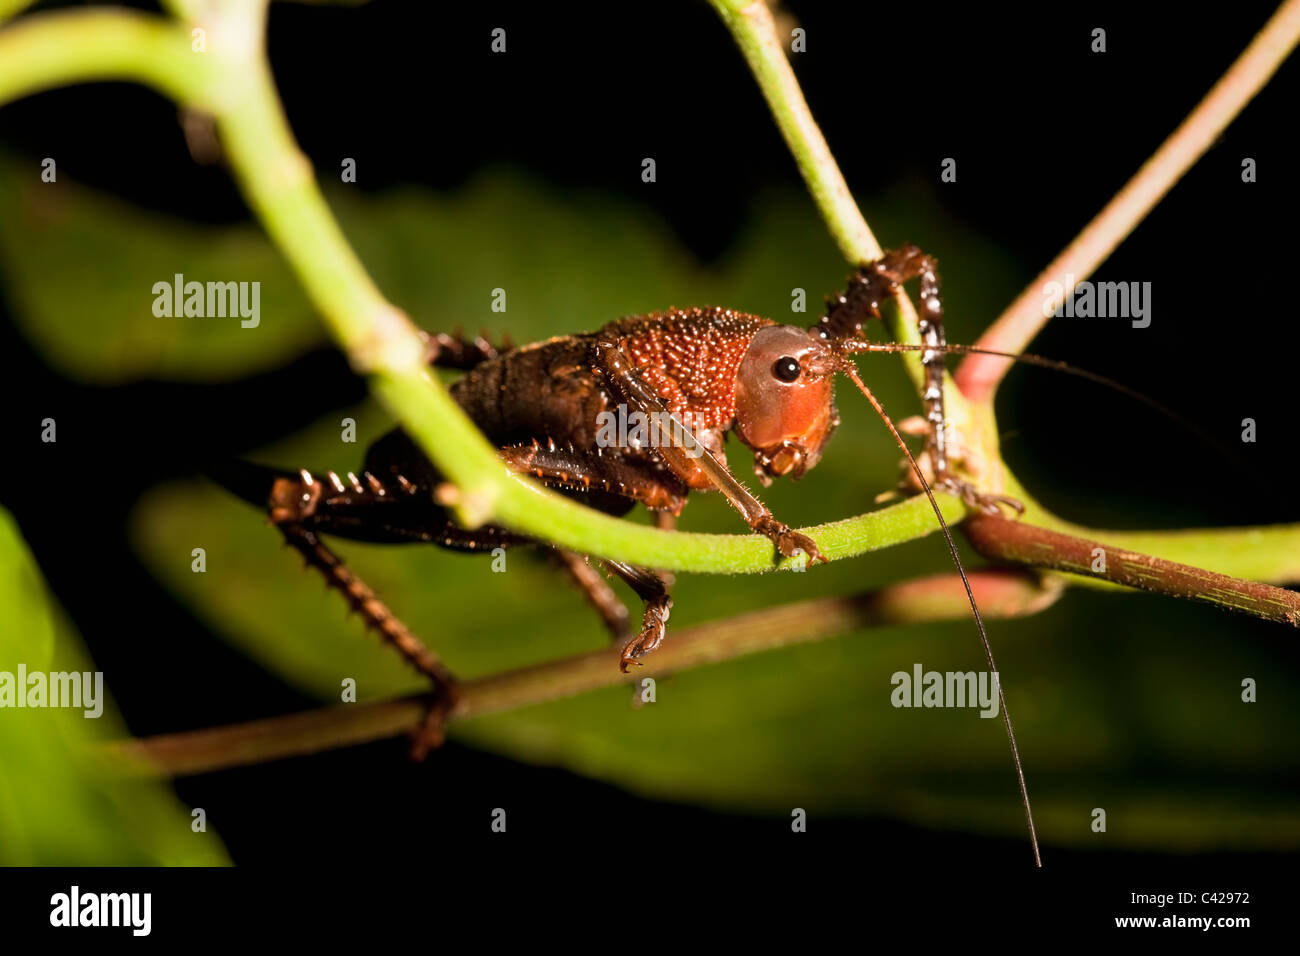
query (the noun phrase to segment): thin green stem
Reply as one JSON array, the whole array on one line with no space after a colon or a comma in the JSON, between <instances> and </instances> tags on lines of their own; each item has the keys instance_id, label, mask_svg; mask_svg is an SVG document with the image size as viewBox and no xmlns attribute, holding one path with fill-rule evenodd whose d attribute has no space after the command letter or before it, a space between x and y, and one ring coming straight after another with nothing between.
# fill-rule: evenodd
<instances>
[{"instance_id":1,"label":"thin green stem","mask_svg":"<svg viewBox=\"0 0 1300 956\"><path fill-rule=\"evenodd\" d=\"M1020 484L1009 470L1003 470L999 491L1022 502L1026 510L1020 521L1024 525L1075 537L1104 542L1121 548L1234 577L1283 585L1300 582L1300 524L1184 529L1162 531L1095 529L1062 519L1046 509ZM1073 575L1071 583L1113 590L1114 583Z\"/></svg>"},{"instance_id":2,"label":"thin green stem","mask_svg":"<svg viewBox=\"0 0 1300 956\"><path fill-rule=\"evenodd\" d=\"M0 0L0 22L9 19L24 9L32 4L35 0Z\"/></svg>"},{"instance_id":3,"label":"thin green stem","mask_svg":"<svg viewBox=\"0 0 1300 956\"><path fill-rule=\"evenodd\" d=\"M730 31L751 69L814 200L844 257L853 264L864 264L879 258L884 251L858 208L834 157L806 102L777 33L770 10L762 0L710 0ZM915 315L910 318L915 328Z\"/></svg>"}]
</instances>

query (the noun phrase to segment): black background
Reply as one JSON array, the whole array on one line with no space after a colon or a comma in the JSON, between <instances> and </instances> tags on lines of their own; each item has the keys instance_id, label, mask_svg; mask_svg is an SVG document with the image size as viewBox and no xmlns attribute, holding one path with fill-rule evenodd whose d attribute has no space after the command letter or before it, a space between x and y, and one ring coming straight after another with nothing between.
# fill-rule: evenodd
<instances>
[{"instance_id":1,"label":"black background","mask_svg":"<svg viewBox=\"0 0 1300 956\"><path fill-rule=\"evenodd\" d=\"M716 259L741 232L758 186L798 183L798 174L726 29L705 4L375 3L357 9L273 4L269 36L271 62L299 143L320 168L356 156L366 191L411 182L451 191L486 163L522 167L557 183L644 198L638 168L651 143L661 172L654 204L702 263ZM960 156L959 182L945 187L951 211L1021 260L1026 282L1061 249L1181 120L1269 17L1270 3L1237 2L1207 18L1177 4L1014 7L789 3L788 8L808 32L808 51L794 63L807 97L855 192L875 192L905 177L937 178L941 157ZM1049 327L1032 348L1134 385L1230 443L1248 414L1259 422L1259 443L1240 446L1249 476L1136 406L1039 371L1013 376L1004 392L1019 440L1005 449L1013 468L1033 473L1049 507L1084 488L1163 504L1168 520L1214 524L1300 520L1294 501L1292 351L1297 340L1288 280L1296 259L1293 127L1300 68L1292 61L1109 261L1103 278L1151 280L1159 291L1155 323L1141 334ZM102 667L127 678L113 690L135 734L176 730L302 709L314 704L235 654L154 581L127 546L124 519L147 483L192 473L195 450L156 434L201 434L206 448L252 448L360 399L364 388L331 350L306 356L286 371L223 385L140 384L103 390L66 381L20 340L6 317L0 324L0 397L12 427L0 489L51 585ZM1017 872L1030 863L1026 842L927 832L878 820L819 821L794 845L785 819L734 817L644 800L564 772L527 767L452 744L420 767L405 762L402 742L386 742L316 757L178 781L181 799L208 809L236 863L398 862L441 875L468 855L492 853L486 815L505 793L528 793L511 817L510 842L539 852L590 855L585 874L567 876L575 900L623 893L644 853L670 868L757 851L777 878L851 864L879 880L881 861L969 861L972 889L996 894L989 873ZM0 111L0 145L29 157L58 156L61 173L150 207L215 224L248 216L225 170L192 162L170 102L136 87L114 84L43 93ZM1107 899L1152 869L1268 882L1289 860L1229 855L1185 860L1148 854L1091 854L1045 847L1051 868L1098 876L1099 891L1069 904L1104 920ZM182 712L151 706L147 682L160 652L175 673L204 673ZM49 414L82 437L38 450L34 423ZM487 38L495 25L508 29L509 55L492 59ZM1241 157L1258 159L1259 183L1240 183ZM1088 52L1092 27L1108 29L1108 53ZM1012 896L998 904L1008 918L1027 915Z\"/></svg>"}]
</instances>

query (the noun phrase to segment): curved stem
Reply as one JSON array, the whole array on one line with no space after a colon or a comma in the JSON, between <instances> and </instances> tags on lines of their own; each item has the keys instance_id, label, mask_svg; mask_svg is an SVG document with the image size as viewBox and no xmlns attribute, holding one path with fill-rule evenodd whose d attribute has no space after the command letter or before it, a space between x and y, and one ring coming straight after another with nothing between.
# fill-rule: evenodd
<instances>
[{"instance_id":1,"label":"curved stem","mask_svg":"<svg viewBox=\"0 0 1300 956\"><path fill-rule=\"evenodd\" d=\"M217 59L193 51L191 34L177 23L152 15L124 10L84 10L33 14L0 28L0 104L58 86L104 80L127 80L154 87L180 103L200 107L208 106L224 74Z\"/></svg>"},{"instance_id":2,"label":"curved stem","mask_svg":"<svg viewBox=\"0 0 1300 956\"><path fill-rule=\"evenodd\" d=\"M727 660L763 651L832 637L860 629L964 619L970 612L960 577L950 574L913 580L856 596L818 599L763 609L681 631L630 675L620 672L618 649L603 650L478 679L462 685L460 702L448 718L451 722L519 708ZM225 727L112 743L103 753L119 771L149 775L183 775L319 752L397 735L415 728L423 721L427 705L420 696L335 707ZM1051 605L1061 593L1061 586L1019 571L985 570L970 574L971 585L987 617L1000 618L1031 615Z\"/></svg>"},{"instance_id":3,"label":"curved stem","mask_svg":"<svg viewBox=\"0 0 1300 956\"><path fill-rule=\"evenodd\" d=\"M1074 284L1087 278L1112 252L1214 142L1233 119L1262 88L1300 40L1300 0L1287 0L1196 108L1091 222L1037 277L975 343L977 347L1012 352L1022 351L1067 297L1073 294ZM974 403L988 402L1013 362L988 355L970 355L959 367L954 378L962 393ZM1062 286L1062 293L1052 296L1046 292L1048 282Z\"/></svg>"}]
</instances>

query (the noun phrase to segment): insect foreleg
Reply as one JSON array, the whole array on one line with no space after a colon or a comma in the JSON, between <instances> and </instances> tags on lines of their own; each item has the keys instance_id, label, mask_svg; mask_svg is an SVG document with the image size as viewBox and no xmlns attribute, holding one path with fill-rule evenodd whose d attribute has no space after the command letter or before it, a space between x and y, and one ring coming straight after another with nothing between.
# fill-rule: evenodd
<instances>
[{"instance_id":1,"label":"insect foreleg","mask_svg":"<svg viewBox=\"0 0 1300 956\"><path fill-rule=\"evenodd\" d=\"M829 338L842 340L857 338L866 320L879 317L879 303L896 295L905 282L919 277L918 329L923 345L921 357L925 375L925 386L922 397L923 413L927 424L926 453L934 474L934 485L961 496L968 504L990 513L999 514L1001 503L1023 512L1020 503L1002 496L981 494L973 485L956 474L949 458L949 439L944 397L946 341L940 281L935 258L923 252L916 245L906 244L863 267L852 276L846 293L828 302L828 310L817 326Z\"/></svg>"}]
</instances>

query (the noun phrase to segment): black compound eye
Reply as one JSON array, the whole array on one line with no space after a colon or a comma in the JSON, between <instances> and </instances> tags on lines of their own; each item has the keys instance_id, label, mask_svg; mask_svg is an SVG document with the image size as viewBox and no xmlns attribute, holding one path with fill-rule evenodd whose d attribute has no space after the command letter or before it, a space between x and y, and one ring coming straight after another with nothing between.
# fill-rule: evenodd
<instances>
[{"instance_id":1,"label":"black compound eye","mask_svg":"<svg viewBox=\"0 0 1300 956\"><path fill-rule=\"evenodd\" d=\"M779 380L787 383L796 381L800 377L801 368L797 359L788 356L777 359L773 367L773 375Z\"/></svg>"}]
</instances>

